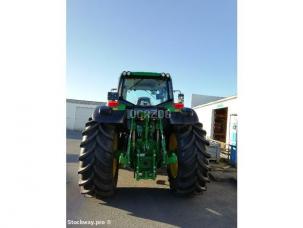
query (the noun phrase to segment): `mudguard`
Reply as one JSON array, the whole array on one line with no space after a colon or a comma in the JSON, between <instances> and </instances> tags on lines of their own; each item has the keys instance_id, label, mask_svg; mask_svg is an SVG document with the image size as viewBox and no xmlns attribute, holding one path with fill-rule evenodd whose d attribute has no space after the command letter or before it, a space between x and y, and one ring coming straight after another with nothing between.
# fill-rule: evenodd
<instances>
[{"instance_id":1,"label":"mudguard","mask_svg":"<svg viewBox=\"0 0 303 228\"><path fill-rule=\"evenodd\" d=\"M181 124L194 124L199 123L199 121L198 117L196 113L193 109L189 108L184 108L180 111L182 112L171 112L171 115L169 120L170 124L174 125Z\"/></svg>"},{"instance_id":2,"label":"mudguard","mask_svg":"<svg viewBox=\"0 0 303 228\"><path fill-rule=\"evenodd\" d=\"M108 123L119 124L123 124L126 116L126 111L117 110L113 110L113 109L107 106L97 106L92 116L92 120L93 120L100 123Z\"/></svg>"}]
</instances>

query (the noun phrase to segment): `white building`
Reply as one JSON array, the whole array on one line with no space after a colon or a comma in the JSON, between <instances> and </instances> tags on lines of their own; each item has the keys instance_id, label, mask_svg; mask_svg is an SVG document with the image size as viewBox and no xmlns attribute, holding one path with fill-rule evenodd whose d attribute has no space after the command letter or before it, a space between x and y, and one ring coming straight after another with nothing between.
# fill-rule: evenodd
<instances>
[{"instance_id":1,"label":"white building","mask_svg":"<svg viewBox=\"0 0 303 228\"><path fill-rule=\"evenodd\" d=\"M228 144L234 143L230 141L234 140L230 137L233 131L237 130L237 114L238 108L237 99L236 95L231 97L228 97L194 107L193 108L196 112L199 118L199 120L203 125L203 127L206 131L208 137Z\"/></svg>"},{"instance_id":2,"label":"white building","mask_svg":"<svg viewBox=\"0 0 303 228\"><path fill-rule=\"evenodd\" d=\"M72 130L78 130L82 131L84 129L85 125L85 124L91 116L96 107L100 105L105 105L105 103L104 102L86 101L84 100L66 99L66 118L67 129Z\"/></svg>"}]
</instances>

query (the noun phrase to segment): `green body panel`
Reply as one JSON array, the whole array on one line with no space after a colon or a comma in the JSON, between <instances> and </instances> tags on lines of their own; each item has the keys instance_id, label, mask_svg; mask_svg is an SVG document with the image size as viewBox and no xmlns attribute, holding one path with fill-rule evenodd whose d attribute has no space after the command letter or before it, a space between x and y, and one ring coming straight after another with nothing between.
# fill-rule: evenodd
<instances>
[{"instance_id":1,"label":"green body panel","mask_svg":"<svg viewBox=\"0 0 303 228\"><path fill-rule=\"evenodd\" d=\"M174 151L167 153L162 120L161 118L155 119L150 119L149 116L142 113L138 120L135 121L135 118L131 118L130 123L130 132L128 140L127 151L121 151L119 157L119 163L125 168L133 168L135 173L134 174L136 180L145 179L156 179L157 172L157 168L165 167L169 164L176 163L177 161L177 157Z\"/></svg>"},{"instance_id":2,"label":"green body panel","mask_svg":"<svg viewBox=\"0 0 303 228\"><path fill-rule=\"evenodd\" d=\"M164 105L166 109L170 112L176 112L176 110L172 103L169 103Z\"/></svg>"},{"instance_id":3,"label":"green body panel","mask_svg":"<svg viewBox=\"0 0 303 228\"><path fill-rule=\"evenodd\" d=\"M121 110L119 111L124 110L126 109L126 105L124 104L119 103L118 107L112 109L115 110Z\"/></svg>"}]
</instances>

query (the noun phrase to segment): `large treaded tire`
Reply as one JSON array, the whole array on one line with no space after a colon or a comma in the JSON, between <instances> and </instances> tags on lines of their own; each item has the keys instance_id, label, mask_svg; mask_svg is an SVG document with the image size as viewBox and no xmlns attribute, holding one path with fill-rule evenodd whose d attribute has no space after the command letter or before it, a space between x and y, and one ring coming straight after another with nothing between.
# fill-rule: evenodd
<instances>
[{"instance_id":1,"label":"large treaded tire","mask_svg":"<svg viewBox=\"0 0 303 228\"><path fill-rule=\"evenodd\" d=\"M170 185L171 190L176 194L181 196L185 196L192 195L195 193L201 193L206 190L206 183L209 182L209 178L208 174L209 168L209 163L208 159L210 156L206 151L206 147L209 143L205 138L206 132L202 129L202 125L203 124L199 123L194 125L185 125L174 127L174 132L173 132L176 136L178 156L178 167L177 176L174 177L168 168L168 174Z\"/></svg>"},{"instance_id":2,"label":"large treaded tire","mask_svg":"<svg viewBox=\"0 0 303 228\"><path fill-rule=\"evenodd\" d=\"M114 166L114 151L117 144L117 134L113 125L105 124L101 124L89 119L83 132L82 133L82 141L80 145L79 168L78 172L79 176L79 184L81 193L89 197L103 198L104 197L112 196L115 192L118 176L118 166Z\"/></svg>"}]
</instances>

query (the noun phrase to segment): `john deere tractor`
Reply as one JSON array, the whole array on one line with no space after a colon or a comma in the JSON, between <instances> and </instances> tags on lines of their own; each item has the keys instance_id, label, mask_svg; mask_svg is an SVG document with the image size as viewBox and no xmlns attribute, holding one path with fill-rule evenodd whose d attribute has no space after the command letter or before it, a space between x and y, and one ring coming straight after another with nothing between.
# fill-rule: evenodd
<instances>
[{"instance_id":1,"label":"john deere tractor","mask_svg":"<svg viewBox=\"0 0 303 228\"><path fill-rule=\"evenodd\" d=\"M206 133L203 129L194 110L184 107L184 95L178 90L174 92L170 74L166 73L136 72L123 71L119 80L118 89L114 89L108 93L108 101L107 106L98 106L88 121L82 133L81 149L79 159L79 184L82 194L93 197L101 198L113 195L116 189L119 168L133 169L135 180L156 179L157 171L167 169L171 191L178 195L189 195L206 191L206 183L209 182L208 175L208 161L209 155L206 151L206 146L208 142L205 138ZM174 101L174 95L178 91L178 98Z\"/></svg>"}]
</instances>

